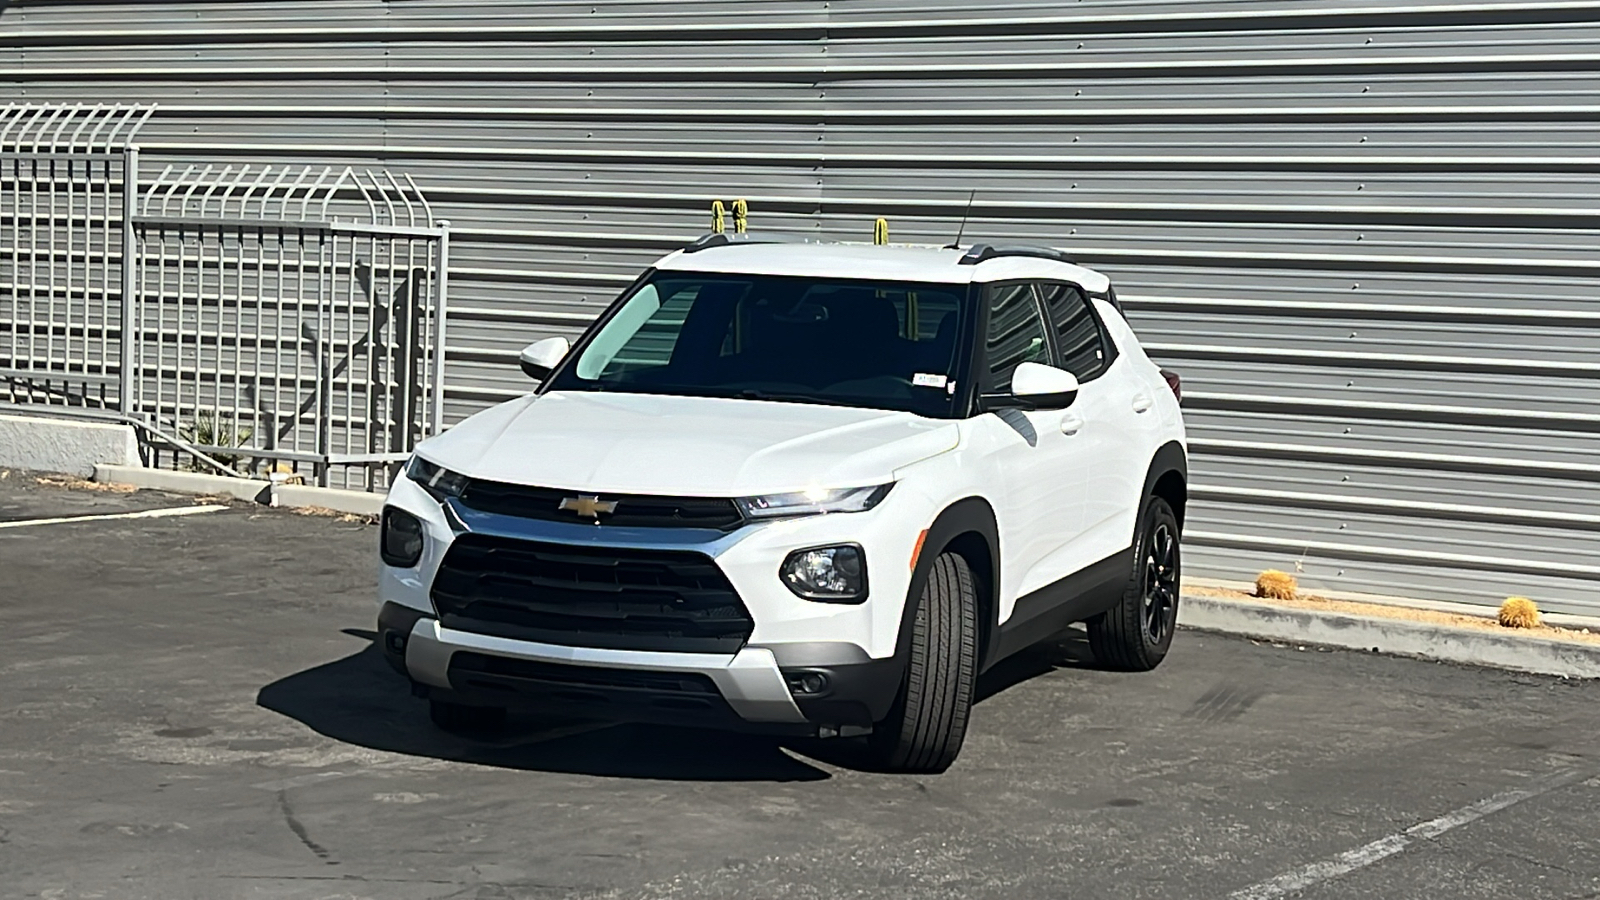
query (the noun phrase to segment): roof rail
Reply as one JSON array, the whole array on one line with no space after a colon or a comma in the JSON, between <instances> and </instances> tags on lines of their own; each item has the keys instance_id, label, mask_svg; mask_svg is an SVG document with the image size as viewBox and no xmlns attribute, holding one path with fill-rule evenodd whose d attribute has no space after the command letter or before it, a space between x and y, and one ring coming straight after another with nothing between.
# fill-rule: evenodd
<instances>
[{"instance_id":1,"label":"roof rail","mask_svg":"<svg viewBox=\"0 0 1600 900\"><path fill-rule=\"evenodd\" d=\"M735 233L708 233L682 248L683 253L693 253L716 247L745 244L778 244L795 242L797 239L776 235L739 232Z\"/></svg>"},{"instance_id":2,"label":"roof rail","mask_svg":"<svg viewBox=\"0 0 1600 900\"><path fill-rule=\"evenodd\" d=\"M1005 257L1024 257L1045 259L1070 264L1076 264L1075 260L1062 251L1053 248L1023 245L1006 245L998 246L980 243L972 245L958 262L959 265L974 265L990 259Z\"/></svg>"}]
</instances>

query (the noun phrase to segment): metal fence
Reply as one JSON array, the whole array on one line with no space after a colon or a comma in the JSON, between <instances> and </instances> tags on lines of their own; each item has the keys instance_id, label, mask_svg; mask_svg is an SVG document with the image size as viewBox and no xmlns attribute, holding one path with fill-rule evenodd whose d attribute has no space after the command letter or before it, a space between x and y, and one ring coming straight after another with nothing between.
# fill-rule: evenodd
<instances>
[{"instance_id":1,"label":"metal fence","mask_svg":"<svg viewBox=\"0 0 1600 900\"><path fill-rule=\"evenodd\" d=\"M138 152L132 141L153 111L153 106L10 104L0 111L0 399L6 402L115 409L121 398L123 283L129 236L124 225L137 181Z\"/></svg>"},{"instance_id":2,"label":"metal fence","mask_svg":"<svg viewBox=\"0 0 1600 900\"><path fill-rule=\"evenodd\" d=\"M181 440L155 444L157 464L183 464L196 448L242 473L305 472L321 486L379 489L419 440L440 430L448 254L448 222L438 221L411 180L341 167L169 166L148 189L130 221L136 247L130 307L129 413Z\"/></svg>"}]
</instances>

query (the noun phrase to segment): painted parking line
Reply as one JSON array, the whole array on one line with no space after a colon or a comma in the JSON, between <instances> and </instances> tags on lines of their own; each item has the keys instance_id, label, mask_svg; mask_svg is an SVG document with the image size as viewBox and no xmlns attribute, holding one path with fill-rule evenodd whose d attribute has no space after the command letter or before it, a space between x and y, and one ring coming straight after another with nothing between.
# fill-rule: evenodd
<instances>
[{"instance_id":1,"label":"painted parking line","mask_svg":"<svg viewBox=\"0 0 1600 900\"><path fill-rule=\"evenodd\" d=\"M4 529L98 521L157 518L186 516L221 511L229 508L222 505L201 505L195 506L140 511L136 512L34 519L9 522L0 522L0 529Z\"/></svg>"},{"instance_id":2,"label":"painted parking line","mask_svg":"<svg viewBox=\"0 0 1600 900\"><path fill-rule=\"evenodd\" d=\"M1423 823L1322 861L1316 862L1230 894L1230 900L1272 900L1345 875L1399 853L1416 842L1431 840L1449 831L1527 800L1579 781L1593 774L1592 770L1566 770L1536 781L1525 787L1505 791Z\"/></svg>"}]
</instances>

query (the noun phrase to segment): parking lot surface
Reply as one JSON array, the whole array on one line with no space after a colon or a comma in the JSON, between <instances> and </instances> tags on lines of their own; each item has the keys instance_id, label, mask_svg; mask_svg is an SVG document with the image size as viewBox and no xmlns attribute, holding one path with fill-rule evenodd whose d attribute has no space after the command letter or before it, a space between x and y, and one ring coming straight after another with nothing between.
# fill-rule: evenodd
<instances>
[{"instance_id":1,"label":"parking lot surface","mask_svg":"<svg viewBox=\"0 0 1600 900\"><path fill-rule=\"evenodd\" d=\"M1600 685L1184 632L1161 669L1141 676L1096 671L1073 638L1011 660L985 678L964 754L945 776L887 776L853 768L847 742L790 743L669 728L519 723L489 742L442 735L372 646L375 529L366 524L238 505L199 515L27 525L0 529L0 607L5 624L0 691L0 896L67 898L1007 898L1600 898ZM193 498L147 493L122 495L44 488L16 473L0 482L0 523L193 506Z\"/></svg>"}]
</instances>

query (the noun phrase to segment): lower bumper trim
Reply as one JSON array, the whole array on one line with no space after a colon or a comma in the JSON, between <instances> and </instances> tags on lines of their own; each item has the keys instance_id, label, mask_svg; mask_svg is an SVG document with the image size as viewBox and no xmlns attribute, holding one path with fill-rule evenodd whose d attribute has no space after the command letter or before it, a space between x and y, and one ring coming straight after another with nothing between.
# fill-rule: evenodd
<instances>
[{"instance_id":1,"label":"lower bumper trim","mask_svg":"<svg viewBox=\"0 0 1600 900\"><path fill-rule=\"evenodd\" d=\"M530 662L624 670L646 673L680 673L704 676L714 685L721 698L739 719L751 723L778 723L805 724L809 721L794 702L771 650L749 646L732 655L715 654L626 651L541 644L444 628L436 619L417 619L405 644L405 666L411 678L435 688L460 692L452 677L452 658L461 651ZM500 676L478 675L477 680L489 684ZM503 685L508 693L519 692L512 682ZM603 709L590 712L604 719Z\"/></svg>"},{"instance_id":2,"label":"lower bumper trim","mask_svg":"<svg viewBox=\"0 0 1600 900\"><path fill-rule=\"evenodd\" d=\"M391 602L385 602L380 609L377 621L377 643L387 663L401 674L407 674L406 657L406 648L415 625L419 620L433 618L431 613Z\"/></svg>"},{"instance_id":3,"label":"lower bumper trim","mask_svg":"<svg viewBox=\"0 0 1600 900\"><path fill-rule=\"evenodd\" d=\"M782 669L785 678L811 673L822 675L826 681L827 689L813 695L795 694L796 705L808 720L819 725L844 725L868 727L887 718L901 686L904 671L899 659L889 658L881 660L868 660L824 666L786 667Z\"/></svg>"},{"instance_id":4,"label":"lower bumper trim","mask_svg":"<svg viewBox=\"0 0 1600 900\"><path fill-rule=\"evenodd\" d=\"M454 654L448 673L454 691L458 694L492 698L507 706L531 706L550 713L605 720L701 725L711 727L736 727L743 722L707 675L689 672L661 672L549 663L462 651Z\"/></svg>"}]
</instances>

